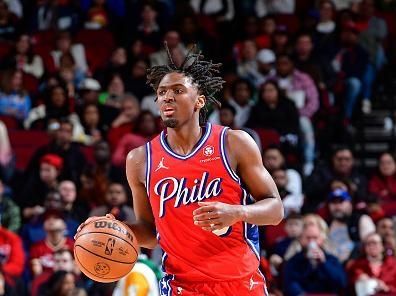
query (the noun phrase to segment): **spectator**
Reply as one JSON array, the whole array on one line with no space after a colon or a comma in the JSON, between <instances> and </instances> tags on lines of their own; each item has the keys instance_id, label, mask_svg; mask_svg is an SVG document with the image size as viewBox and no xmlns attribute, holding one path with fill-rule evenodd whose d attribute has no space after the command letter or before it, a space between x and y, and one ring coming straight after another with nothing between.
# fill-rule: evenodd
<instances>
[{"instance_id":1,"label":"spectator","mask_svg":"<svg viewBox=\"0 0 396 296\"><path fill-rule=\"evenodd\" d=\"M272 35L271 45L271 49L272 49L276 56L284 55L288 55L292 53L291 40L291 36L290 36L286 26L282 25L278 25L276 29Z\"/></svg>"},{"instance_id":2,"label":"spectator","mask_svg":"<svg viewBox=\"0 0 396 296\"><path fill-rule=\"evenodd\" d=\"M77 267L74 260L72 251L68 249L60 249L54 253L54 263L53 272L47 271L34 278L32 282L31 293L32 296L35 296L44 294L47 288L47 283L49 279L55 272L60 271L72 272L75 276L76 281L78 281L81 272Z\"/></svg>"},{"instance_id":3,"label":"spectator","mask_svg":"<svg viewBox=\"0 0 396 296\"><path fill-rule=\"evenodd\" d=\"M5 186L0 176L0 219L1 217L0 225L6 229L15 233L18 233L19 229L21 225L21 218L20 209L16 203L12 200L5 190Z\"/></svg>"},{"instance_id":4,"label":"spectator","mask_svg":"<svg viewBox=\"0 0 396 296\"><path fill-rule=\"evenodd\" d=\"M150 54L156 51L160 47L161 37L161 30L157 20L158 13L157 9L154 4L149 3L145 3L142 8L140 16L142 21L136 26L137 29L134 38L142 41L143 50L146 55Z\"/></svg>"},{"instance_id":5,"label":"spectator","mask_svg":"<svg viewBox=\"0 0 396 296\"><path fill-rule=\"evenodd\" d=\"M60 64L60 60L62 55L70 53L74 60L78 69L84 73L88 73L89 69L87 64L84 46L81 44L72 44L72 39L70 33L66 31L63 31L58 34L56 42L56 49L51 52L51 55L53 59L55 66L58 68Z\"/></svg>"},{"instance_id":6,"label":"spectator","mask_svg":"<svg viewBox=\"0 0 396 296\"><path fill-rule=\"evenodd\" d=\"M323 200L324 202L331 181L335 179L342 180L349 183L351 187L351 194L357 201L364 200L366 196L367 184L365 176L360 173L358 169L354 165L355 159L351 150L351 149L345 146L339 146L334 149L330 164L325 164L318 167L307 180L306 185L305 192L307 199L307 210L316 208Z\"/></svg>"},{"instance_id":7,"label":"spectator","mask_svg":"<svg viewBox=\"0 0 396 296\"><path fill-rule=\"evenodd\" d=\"M286 166L285 158L282 152L279 147L273 146L269 146L263 153L263 163L267 170L271 172L275 170ZM286 169L287 183L285 189L295 195L302 195L302 180L300 174L296 170L289 168Z\"/></svg>"},{"instance_id":8,"label":"spectator","mask_svg":"<svg viewBox=\"0 0 396 296\"><path fill-rule=\"evenodd\" d=\"M31 100L29 95L23 88L23 76L21 71L17 70L7 70L2 76L2 81L0 91L0 115L6 115L14 118L20 122L26 118L31 107Z\"/></svg>"},{"instance_id":9,"label":"spectator","mask_svg":"<svg viewBox=\"0 0 396 296\"><path fill-rule=\"evenodd\" d=\"M256 9L259 10L262 15L271 14L293 14L295 10L296 2L295 0L259 0L256 4Z\"/></svg>"},{"instance_id":10,"label":"spectator","mask_svg":"<svg viewBox=\"0 0 396 296\"><path fill-rule=\"evenodd\" d=\"M275 75L274 62L275 64L276 59L275 54L269 49L262 49L257 53L256 57L257 65L257 71L255 79L254 84L256 88L260 88L263 83L270 77Z\"/></svg>"},{"instance_id":11,"label":"spectator","mask_svg":"<svg viewBox=\"0 0 396 296\"><path fill-rule=\"evenodd\" d=\"M37 214L33 217L27 222L23 224L21 231L21 236L22 236L26 252L28 252L31 246L35 243L41 240L45 240L46 233L44 227L44 222L49 216L53 216L60 217L64 220L66 224L66 228L65 235L70 238L73 238L78 226L78 222L74 220L67 216L62 216L63 210L63 206L62 197L59 192L54 190L55 191L50 191L47 195L41 210L41 214Z\"/></svg>"},{"instance_id":12,"label":"spectator","mask_svg":"<svg viewBox=\"0 0 396 296\"><path fill-rule=\"evenodd\" d=\"M127 221L128 223L132 223L136 220L134 212L131 207L127 205L128 200L127 193L125 188L122 184L118 183L111 183L108 187L106 195L106 204L93 209L88 216L104 216L108 213L112 214L117 220L123 221Z\"/></svg>"},{"instance_id":13,"label":"spectator","mask_svg":"<svg viewBox=\"0 0 396 296\"><path fill-rule=\"evenodd\" d=\"M376 226L376 231L381 237L384 244L385 252L383 253L387 256L395 256L396 254L396 237L393 220L388 217L384 217L377 221Z\"/></svg>"},{"instance_id":14,"label":"spectator","mask_svg":"<svg viewBox=\"0 0 396 296\"><path fill-rule=\"evenodd\" d=\"M362 30L359 36L359 44L366 50L369 55L369 61L368 68L365 74L363 86L363 107L371 105L364 102L370 101L372 94L372 86L378 73L382 68L386 61L385 51L383 45L387 38L388 30L385 20L376 15L374 0L362 0L359 6L359 19L356 25L362 28ZM370 111L369 108L363 111Z\"/></svg>"},{"instance_id":15,"label":"spectator","mask_svg":"<svg viewBox=\"0 0 396 296\"><path fill-rule=\"evenodd\" d=\"M279 168L272 171L272 176L277 187L284 206L285 216L287 216L292 213L299 213L303 204L303 194L294 194L288 191L286 188L288 184L286 169L282 168Z\"/></svg>"},{"instance_id":16,"label":"spectator","mask_svg":"<svg viewBox=\"0 0 396 296\"><path fill-rule=\"evenodd\" d=\"M396 278L396 259L392 256L384 256L384 248L382 240L379 234L375 233L371 233L364 238L363 245L364 254L361 258L349 262L347 269L350 283L356 292L362 289L365 295L371 295L386 294L391 295L396 293L396 284L394 279ZM369 287L369 282L374 282L370 286L374 286L373 289L366 289Z\"/></svg>"},{"instance_id":17,"label":"spectator","mask_svg":"<svg viewBox=\"0 0 396 296\"><path fill-rule=\"evenodd\" d=\"M149 62L145 59L136 59L132 64L131 74L129 76L128 82L126 87L128 91L134 94L140 101L146 96L152 93L152 89L146 82L146 69L149 68Z\"/></svg>"},{"instance_id":18,"label":"spectator","mask_svg":"<svg viewBox=\"0 0 396 296\"><path fill-rule=\"evenodd\" d=\"M86 162L85 157L82 153L78 144L72 142L73 124L66 119L62 119L59 124L59 128L55 132L54 139L48 144L37 149L31 159L27 169L27 174L30 175L38 171L39 161L44 154L51 153L59 155L63 160L63 172L61 178L73 180L74 182L78 182L82 170Z\"/></svg>"},{"instance_id":19,"label":"spectator","mask_svg":"<svg viewBox=\"0 0 396 296\"><path fill-rule=\"evenodd\" d=\"M283 258L288 248L294 240L300 237L302 233L303 229L303 220L301 215L296 213L291 213L286 217L285 230L287 236L278 242L276 244L274 248L274 254ZM272 264L273 259L270 259Z\"/></svg>"},{"instance_id":20,"label":"spectator","mask_svg":"<svg viewBox=\"0 0 396 296\"><path fill-rule=\"evenodd\" d=\"M304 226L305 227L299 241L304 249L285 262L284 273L284 278L285 282L284 291L285 295L296 295L313 293L317 294L324 293L332 293L339 294L346 286L346 277L343 269L337 258L323 250L326 238L326 234L320 230L320 228L314 225Z\"/></svg>"},{"instance_id":21,"label":"spectator","mask_svg":"<svg viewBox=\"0 0 396 296\"><path fill-rule=\"evenodd\" d=\"M59 63L58 70L59 74L63 81L66 85L67 90L70 97L75 97L76 93L75 90L77 86L81 84L81 82L85 79L86 73L78 67L74 58L71 52L66 52L61 55L59 59Z\"/></svg>"},{"instance_id":22,"label":"spectator","mask_svg":"<svg viewBox=\"0 0 396 296\"><path fill-rule=\"evenodd\" d=\"M353 211L352 199L348 192L341 189L337 189L329 193L328 202L328 206L330 214L328 223L329 227L329 241L335 250L335 254L340 261L341 262L345 262L352 256L354 256L359 247L359 242L363 240L369 233L375 231L375 226L372 220L369 216L358 211Z\"/></svg>"},{"instance_id":23,"label":"spectator","mask_svg":"<svg viewBox=\"0 0 396 296\"><path fill-rule=\"evenodd\" d=\"M77 110L78 114L82 114L82 110L86 104L93 104L97 105L102 123L104 128L108 128L111 124L111 123L117 116L119 112L119 109L114 107L102 104L99 103L99 93L101 86L97 80L91 78L87 78L82 81L80 87L80 91L78 99Z\"/></svg>"},{"instance_id":24,"label":"spectator","mask_svg":"<svg viewBox=\"0 0 396 296\"><path fill-rule=\"evenodd\" d=\"M149 111L142 111L136 121L137 125L134 130L130 133L124 135L117 145L112 157L112 162L115 166L120 167L124 167L126 158L128 153L133 149L145 144L150 140L154 138L158 133L156 126L156 119L153 114Z\"/></svg>"},{"instance_id":25,"label":"spectator","mask_svg":"<svg viewBox=\"0 0 396 296\"><path fill-rule=\"evenodd\" d=\"M58 189L62 199L63 212L66 219L71 219L79 223L81 223L87 218L87 214L88 210L86 205L84 205L81 201L77 199L77 190L75 185L73 181L68 180L64 180L59 183Z\"/></svg>"},{"instance_id":26,"label":"spectator","mask_svg":"<svg viewBox=\"0 0 396 296\"><path fill-rule=\"evenodd\" d=\"M112 151L114 151L118 143L123 136L131 131L136 125L136 121L140 113L140 106L139 102L136 97L131 94L126 94L122 99L121 105L121 109L119 114L114 120L111 125L111 127L108 133L108 140Z\"/></svg>"},{"instance_id":27,"label":"spectator","mask_svg":"<svg viewBox=\"0 0 396 296\"><path fill-rule=\"evenodd\" d=\"M119 74L114 74L110 79L106 91L100 94L99 98L99 102L102 104L113 107L119 109L121 108L121 101L125 94L125 86L124 82L122 78Z\"/></svg>"},{"instance_id":28,"label":"spectator","mask_svg":"<svg viewBox=\"0 0 396 296\"><path fill-rule=\"evenodd\" d=\"M31 75L40 80L44 72L44 67L43 62L41 57L33 52L30 35L24 34L20 34L16 40L15 47L12 53L1 62L1 68L11 68L20 70L27 74Z\"/></svg>"},{"instance_id":29,"label":"spectator","mask_svg":"<svg viewBox=\"0 0 396 296\"><path fill-rule=\"evenodd\" d=\"M248 40L243 41L239 46L240 48L240 52L238 52L237 61L237 73L239 77L249 80L253 84L257 75L258 63L256 58L257 54L257 46L253 40Z\"/></svg>"},{"instance_id":30,"label":"spectator","mask_svg":"<svg viewBox=\"0 0 396 296\"><path fill-rule=\"evenodd\" d=\"M332 63L334 71L338 73L339 86L344 88L344 94L345 98L343 106L344 110L344 117L346 120L345 124L349 124L358 98L362 93L362 84L368 68L369 58L367 53L358 43L359 30L355 23L351 22L347 22L342 29L341 36L341 48L337 53ZM362 105L366 111L372 107ZM365 100L365 105L372 104L367 100ZM365 87L372 87L366 85Z\"/></svg>"},{"instance_id":31,"label":"spectator","mask_svg":"<svg viewBox=\"0 0 396 296\"><path fill-rule=\"evenodd\" d=\"M278 55L276 70L277 73L275 77L281 89L285 91L287 96L295 103L300 115L300 127L303 135L304 163L303 173L307 176L311 173L314 167L315 149L315 142L314 133L312 125L312 118L318 109L319 105L318 91L312 79L306 74L294 68L294 64L289 55Z\"/></svg>"},{"instance_id":32,"label":"spectator","mask_svg":"<svg viewBox=\"0 0 396 296\"><path fill-rule=\"evenodd\" d=\"M63 168L63 159L59 156L55 154L46 154L40 159L39 180L36 180L34 174L29 181L23 195L23 217L28 220L35 216L41 215L44 211L43 205L46 197L52 191L57 189L58 183L58 179L60 175Z\"/></svg>"},{"instance_id":33,"label":"spectator","mask_svg":"<svg viewBox=\"0 0 396 296\"><path fill-rule=\"evenodd\" d=\"M22 245L22 241L18 235L0 226L0 265L1 269L0 274L0 292L4 295L21 295L23 292L23 282L20 281L23 271L25 264L25 256Z\"/></svg>"},{"instance_id":34,"label":"spectator","mask_svg":"<svg viewBox=\"0 0 396 296\"><path fill-rule=\"evenodd\" d=\"M368 186L368 191L373 194L377 196L380 204L386 214L391 216L396 214L396 164L394 156L390 153L386 152L379 155L379 163L378 168L375 174L370 178Z\"/></svg>"},{"instance_id":35,"label":"spectator","mask_svg":"<svg viewBox=\"0 0 396 296\"><path fill-rule=\"evenodd\" d=\"M227 102L231 105L236 109L235 124L235 128L239 128L244 127L249 117L252 107L254 104L253 100L254 88L248 80L243 79L239 79L233 83L232 88L232 98ZM209 121L215 124L219 124L219 113L216 109L209 117Z\"/></svg>"},{"instance_id":36,"label":"spectator","mask_svg":"<svg viewBox=\"0 0 396 296\"><path fill-rule=\"evenodd\" d=\"M16 16L9 10L7 2L4 0L0 0L0 40L5 40L9 41L14 40L17 33L18 20Z\"/></svg>"},{"instance_id":37,"label":"spectator","mask_svg":"<svg viewBox=\"0 0 396 296\"><path fill-rule=\"evenodd\" d=\"M122 173L121 169L111 164L111 154L109 146L107 142L101 141L94 146L94 164L86 167L81 175L81 183L82 185L79 194L79 196L83 202L88 204L91 209L98 206L105 204L105 198L107 189L111 181L123 183L125 182L125 178Z\"/></svg>"},{"instance_id":38,"label":"spectator","mask_svg":"<svg viewBox=\"0 0 396 296\"><path fill-rule=\"evenodd\" d=\"M12 176L15 168L13 152L11 147L7 129L6 125L0 120L0 179L9 180Z\"/></svg>"},{"instance_id":39,"label":"spectator","mask_svg":"<svg viewBox=\"0 0 396 296\"><path fill-rule=\"evenodd\" d=\"M334 21L335 9L334 4L332 0L322 0L319 4L319 20L316 26L316 29L314 33L314 41L316 52L320 56L331 60L336 53L338 41L336 32L337 26L336 22Z\"/></svg>"},{"instance_id":40,"label":"spectator","mask_svg":"<svg viewBox=\"0 0 396 296\"><path fill-rule=\"evenodd\" d=\"M74 123L74 129L81 129L81 127L77 128L76 125L80 126L79 120L76 114L72 111L73 105L73 100L68 97L65 89L60 85L56 85L48 90L48 96L45 100L45 103L38 106L30 110L27 118L25 119L24 124L25 129L45 129L49 122L54 119L59 120L63 118L67 118Z\"/></svg>"},{"instance_id":41,"label":"spectator","mask_svg":"<svg viewBox=\"0 0 396 296\"><path fill-rule=\"evenodd\" d=\"M102 125L100 114L99 106L97 104L89 103L84 105L82 109L81 121L83 128L83 132L79 135L80 141L86 145L93 145L97 142L103 139L104 135L104 128Z\"/></svg>"},{"instance_id":42,"label":"spectator","mask_svg":"<svg viewBox=\"0 0 396 296\"><path fill-rule=\"evenodd\" d=\"M277 241L273 249L273 254L269 258L270 263L273 268L274 275L280 274L286 253L291 245L296 242L301 235L303 230L304 223L301 215L296 213L290 213L286 218L286 223L285 221L284 229L286 233L286 237L284 237Z\"/></svg>"},{"instance_id":43,"label":"spectator","mask_svg":"<svg viewBox=\"0 0 396 296\"><path fill-rule=\"evenodd\" d=\"M185 57L187 53L187 50L180 40L179 32L171 30L167 32L164 37L164 41L166 42L173 60L176 65L180 66ZM160 50L150 55L150 61L151 67L158 65L163 65L168 63L168 56L165 49Z\"/></svg>"},{"instance_id":44,"label":"spectator","mask_svg":"<svg viewBox=\"0 0 396 296\"><path fill-rule=\"evenodd\" d=\"M85 290L76 287L75 282L75 278L72 272L62 271L64 270L59 270L54 273L49 279L47 283L45 291L38 296L49 296L53 295L66 296L72 295L79 296L86 296L87 294Z\"/></svg>"},{"instance_id":45,"label":"spectator","mask_svg":"<svg viewBox=\"0 0 396 296\"><path fill-rule=\"evenodd\" d=\"M268 80L261 86L259 94L259 100L253 107L246 125L247 126L254 129L256 128L273 129L277 131L281 136L285 136L287 138L294 139L293 145L296 146L298 141L299 129L299 115L294 103L284 96L276 81Z\"/></svg>"},{"instance_id":46,"label":"spectator","mask_svg":"<svg viewBox=\"0 0 396 296\"><path fill-rule=\"evenodd\" d=\"M114 49L108 62L104 69L101 72L100 70L95 73L96 76L103 86L107 81L110 81L111 77L115 74L119 75L125 80L128 75L129 70L128 65L127 53L124 47L118 47Z\"/></svg>"},{"instance_id":47,"label":"spectator","mask_svg":"<svg viewBox=\"0 0 396 296\"><path fill-rule=\"evenodd\" d=\"M314 54L314 45L311 34L306 33L302 33L296 38L294 59L296 68L303 72L308 74L312 79L320 90L326 89L325 78L325 74L323 69L330 71L331 67L331 63L322 60L320 55L318 59ZM329 76L333 74L332 70L329 75Z\"/></svg>"},{"instance_id":48,"label":"spectator","mask_svg":"<svg viewBox=\"0 0 396 296\"><path fill-rule=\"evenodd\" d=\"M36 243L31 247L30 252L30 262L34 278L44 272L53 270L54 266L54 253L58 250L65 248L72 250L74 245L74 243L72 239L65 236L66 227L66 223L62 218L51 215L44 220L44 229L46 233L45 239Z\"/></svg>"}]
</instances>

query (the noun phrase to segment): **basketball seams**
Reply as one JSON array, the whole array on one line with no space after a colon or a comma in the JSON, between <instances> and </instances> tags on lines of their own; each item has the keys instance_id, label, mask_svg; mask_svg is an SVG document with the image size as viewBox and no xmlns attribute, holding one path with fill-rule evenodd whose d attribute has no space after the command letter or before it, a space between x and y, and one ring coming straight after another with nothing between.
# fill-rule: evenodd
<instances>
[{"instance_id":1,"label":"basketball seams","mask_svg":"<svg viewBox=\"0 0 396 296\"><path fill-rule=\"evenodd\" d=\"M91 254L101 258L107 260L118 263L131 265L136 263L137 259L137 256L135 261L128 262L111 259L95 253L87 249L81 245L75 245L75 248L79 247L84 250Z\"/></svg>"},{"instance_id":2,"label":"basketball seams","mask_svg":"<svg viewBox=\"0 0 396 296\"><path fill-rule=\"evenodd\" d=\"M119 276L115 277L100 277L96 274L91 272L83 266L79 259L78 258L77 254L75 252L75 257L79 263L79 267L84 274L88 276L87 273L92 275L92 276L100 278L100 280L104 283L109 283L113 282L117 280L119 280L120 277Z\"/></svg>"},{"instance_id":3,"label":"basketball seams","mask_svg":"<svg viewBox=\"0 0 396 296\"><path fill-rule=\"evenodd\" d=\"M129 244L135 251L137 254L137 251L133 245L134 244L132 244L128 241L123 238L113 234L104 232L96 231L91 231L89 232L88 232L81 234L77 237L77 239L85 235L92 234L102 234L106 235L113 236L120 239L121 240L122 240Z\"/></svg>"}]
</instances>

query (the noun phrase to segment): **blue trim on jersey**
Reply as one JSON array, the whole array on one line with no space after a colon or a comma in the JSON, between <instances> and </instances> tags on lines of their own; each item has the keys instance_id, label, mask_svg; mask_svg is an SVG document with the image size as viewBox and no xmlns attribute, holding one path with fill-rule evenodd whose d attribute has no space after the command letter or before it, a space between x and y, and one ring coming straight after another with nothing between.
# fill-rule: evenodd
<instances>
[{"instance_id":1,"label":"blue trim on jersey","mask_svg":"<svg viewBox=\"0 0 396 296\"><path fill-rule=\"evenodd\" d=\"M160 296L172 296L172 290L170 282L173 280L174 280L174 275L169 274L165 274L163 278L159 281L159 288Z\"/></svg>"},{"instance_id":2,"label":"blue trim on jersey","mask_svg":"<svg viewBox=\"0 0 396 296\"><path fill-rule=\"evenodd\" d=\"M239 185L240 183L240 179L237 174L233 171L231 167L228 159L227 154L225 147L225 137L226 131L230 128L226 127L225 126L221 132L220 139L220 146L221 158L225 167L231 178L237 182Z\"/></svg>"},{"instance_id":3,"label":"blue trim on jersey","mask_svg":"<svg viewBox=\"0 0 396 296\"><path fill-rule=\"evenodd\" d=\"M160 135L160 143L161 145L167 153L176 158L181 160L185 160L192 157L203 145L209 137L211 133L212 127L210 123L207 123L205 133L201 138L196 145L196 146L191 152L186 155L181 155L176 153L170 148L168 144L167 144L165 131L162 131Z\"/></svg>"},{"instance_id":4,"label":"blue trim on jersey","mask_svg":"<svg viewBox=\"0 0 396 296\"><path fill-rule=\"evenodd\" d=\"M263 279L264 283L264 295L267 296L269 295L267 288L267 283L265 277L261 271L259 267L258 270L257 270L259 274Z\"/></svg>"},{"instance_id":5,"label":"blue trim on jersey","mask_svg":"<svg viewBox=\"0 0 396 296\"><path fill-rule=\"evenodd\" d=\"M250 247L258 259L259 261L260 259L260 254L259 237L258 226L244 222L243 221L244 237L247 243ZM252 204L253 200L247 192L243 189L242 204L245 205Z\"/></svg>"},{"instance_id":6,"label":"blue trim on jersey","mask_svg":"<svg viewBox=\"0 0 396 296\"><path fill-rule=\"evenodd\" d=\"M150 184L151 166L151 145L149 141L146 145L146 185L146 191L149 198L150 196Z\"/></svg>"}]
</instances>

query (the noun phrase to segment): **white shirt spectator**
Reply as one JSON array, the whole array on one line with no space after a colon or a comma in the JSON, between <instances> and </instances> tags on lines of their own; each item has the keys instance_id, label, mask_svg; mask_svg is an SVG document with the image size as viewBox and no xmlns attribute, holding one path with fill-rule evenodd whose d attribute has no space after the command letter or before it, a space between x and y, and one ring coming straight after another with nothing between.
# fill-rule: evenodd
<instances>
[{"instance_id":1,"label":"white shirt spectator","mask_svg":"<svg viewBox=\"0 0 396 296\"><path fill-rule=\"evenodd\" d=\"M71 53L74 59L76 66L84 73L86 73L88 69L84 46L81 44L73 44L71 47ZM62 55L62 51L56 50L51 52L51 56L53 57L54 63L57 68L59 67L60 59Z\"/></svg>"}]
</instances>

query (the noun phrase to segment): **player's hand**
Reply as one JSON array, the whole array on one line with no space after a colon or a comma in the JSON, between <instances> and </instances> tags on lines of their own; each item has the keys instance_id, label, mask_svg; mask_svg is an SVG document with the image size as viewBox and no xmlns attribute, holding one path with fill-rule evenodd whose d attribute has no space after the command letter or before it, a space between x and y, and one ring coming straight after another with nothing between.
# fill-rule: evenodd
<instances>
[{"instance_id":1,"label":"player's hand","mask_svg":"<svg viewBox=\"0 0 396 296\"><path fill-rule=\"evenodd\" d=\"M94 216L90 217L85 221L81 224L79 226L77 229L76 233L74 237L75 240L78 235L78 233L82 230L84 226L94 221L101 219L105 217L105 218L114 219L115 221L115 217L111 214L107 214L103 217L104 216Z\"/></svg>"},{"instance_id":2,"label":"player's hand","mask_svg":"<svg viewBox=\"0 0 396 296\"><path fill-rule=\"evenodd\" d=\"M220 202L198 202L199 208L193 211L194 224L201 227L203 230L210 231L218 230L223 228L234 224L237 222L242 220L242 215L243 211L241 205L232 205Z\"/></svg>"}]
</instances>

